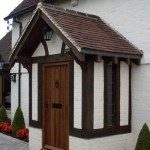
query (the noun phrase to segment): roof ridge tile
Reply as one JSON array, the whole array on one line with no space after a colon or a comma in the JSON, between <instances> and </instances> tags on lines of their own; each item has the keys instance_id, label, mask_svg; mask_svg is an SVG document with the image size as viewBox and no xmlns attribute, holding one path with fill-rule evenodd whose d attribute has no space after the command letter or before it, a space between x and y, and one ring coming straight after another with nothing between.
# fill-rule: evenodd
<instances>
[{"instance_id":1,"label":"roof ridge tile","mask_svg":"<svg viewBox=\"0 0 150 150\"><path fill-rule=\"evenodd\" d=\"M48 4L41 2L39 3L42 4L41 7L44 7L48 9L52 8L52 9L66 13L71 13L72 15L76 15L84 17L89 18L96 20L99 20L100 18L101 17L92 14L84 13L82 12L69 9L59 7L54 5Z\"/></svg>"}]
</instances>

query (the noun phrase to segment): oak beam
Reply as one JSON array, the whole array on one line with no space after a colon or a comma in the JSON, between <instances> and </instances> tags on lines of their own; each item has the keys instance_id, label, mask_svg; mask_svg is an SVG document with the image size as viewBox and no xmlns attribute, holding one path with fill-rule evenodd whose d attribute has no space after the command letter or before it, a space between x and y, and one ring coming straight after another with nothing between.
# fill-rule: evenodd
<instances>
[{"instance_id":1,"label":"oak beam","mask_svg":"<svg viewBox=\"0 0 150 150\"><path fill-rule=\"evenodd\" d=\"M61 54L63 55L65 53L65 49L66 45L63 41L61 49Z\"/></svg>"},{"instance_id":2,"label":"oak beam","mask_svg":"<svg viewBox=\"0 0 150 150\"><path fill-rule=\"evenodd\" d=\"M79 58L78 56L77 58L77 56L71 48L67 48L69 49L65 49L65 52L69 54L80 66L82 69L82 70L86 70L86 62L84 61L81 61ZM85 61L85 58L84 54L79 54L82 55L83 55ZM80 57L80 58L81 58L82 57Z\"/></svg>"},{"instance_id":3,"label":"oak beam","mask_svg":"<svg viewBox=\"0 0 150 150\"><path fill-rule=\"evenodd\" d=\"M101 55L97 55L95 58L95 62L102 62L102 56Z\"/></svg>"},{"instance_id":4,"label":"oak beam","mask_svg":"<svg viewBox=\"0 0 150 150\"><path fill-rule=\"evenodd\" d=\"M113 60L114 63L117 64L118 64L118 57L114 57Z\"/></svg>"},{"instance_id":5,"label":"oak beam","mask_svg":"<svg viewBox=\"0 0 150 150\"><path fill-rule=\"evenodd\" d=\"M46 41L45 42L43 35L41 38L41 42L44 48L45 54L47 57L49 54L48 47Z\"/></svg>"},{"instance_id":6,"label":"oak beam","mask_svg":"<svg viewBox=\"0 0 150 150\"><path fill-rule=\"evenodd\" d=\"M32 63L32 59L30 57L16 56L14 58L15 61L21 63L25 63L29 64Z\"/></svg>"}]
</instances>

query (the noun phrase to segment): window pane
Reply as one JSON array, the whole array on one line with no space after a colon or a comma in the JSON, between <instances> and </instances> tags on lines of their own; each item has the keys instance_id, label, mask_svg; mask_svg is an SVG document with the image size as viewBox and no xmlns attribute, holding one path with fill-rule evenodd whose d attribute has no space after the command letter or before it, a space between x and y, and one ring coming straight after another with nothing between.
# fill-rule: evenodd
<instances>
[{"instance_id":1,"label":"window pane","mask_svg":"<svg viewBox=\"0 0 150 150\"><path fill-rule=\"evenodd\" d=\"M111 62L110 61L107 65L107 126L113 126L115 121L114 122L115 118L115 64L114 64Z\"/></svg>"}]
</instances>

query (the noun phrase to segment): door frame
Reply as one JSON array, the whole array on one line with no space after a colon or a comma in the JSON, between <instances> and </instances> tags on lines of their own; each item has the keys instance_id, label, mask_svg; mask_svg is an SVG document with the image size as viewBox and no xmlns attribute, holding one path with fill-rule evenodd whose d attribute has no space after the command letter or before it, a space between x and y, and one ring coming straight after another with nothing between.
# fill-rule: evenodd
<instances>
[{"instance_id":1,"label":"door frame","mask_svg":"<svg viewBox=\"0 0 150 150\"><path fill-rule=\"evenodd\" d=\"M68 60L70 61L56 61L43 63L41 66L41 81L43 81L44 75L43 71L44 67L44 65L55 65L53 66L57 65L55 66L60 65L67 64L68 66L68 93L67 91L68 95L68 104L69 102L68 107L69 105L68 111L68 115L67 119L68 118L67 122L68 126L67 129L68 127L68 136L67 134L68 138L67 144L68 150L69 150L69 138L70 130L70 126L72 126L72 120L73 122L72 113L73 115L72 111L73 113L72 107L69 106L72 106L73 100L73 87L74 79L73 81L74 75L73 77L74 71L73 72L74 65L73 60ZM44 119L45 121L44 110L44 94L43 90L44 88L42 83L41 93L42 103L42 147L44 148L45 141L45 137L43 136L45 136L44 129L45 123Z\"/></svg>"}]
</instances>

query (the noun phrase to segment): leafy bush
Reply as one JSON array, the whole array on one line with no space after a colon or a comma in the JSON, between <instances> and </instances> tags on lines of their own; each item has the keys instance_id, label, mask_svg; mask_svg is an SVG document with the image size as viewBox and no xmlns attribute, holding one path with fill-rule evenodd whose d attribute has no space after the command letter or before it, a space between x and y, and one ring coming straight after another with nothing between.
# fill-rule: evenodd
<instances>
[{"instance_id":1,"label":"leafy bush","mask_svg":"<svg viewBox=\"0 0 150 150\"><path fill-rule=\"evenodd\" d=\"M146 123L145 123L142 128L139 135L136 146L135 150L150 150L150 132L148 127Z\"/></svg>"},{"instance_id":2,"label":"leafy bush","mask_svg":"<svg viewBox=\"0 0 150 150\"><path fill-rule=\"evenodd\" d=\"M15 134L16 132L17 131L21 129L25 128L24 116L23 115L22 111L20 107L18 107L15 113L15 114L12 124L12 133Z\"/></svg>"},{"instance_id":3,"label":"leafy bush","mask_svg":"<svg viewBox=\"0 0 150 150\"><path fill-rule=\"evenodd\" d=\"M7 122L8 117L7 116L6 108L2 105L0 109L0 122Z\"/></svg>"}]
</instances>

